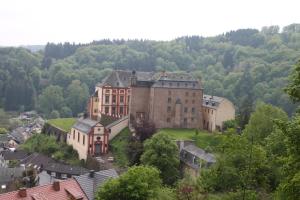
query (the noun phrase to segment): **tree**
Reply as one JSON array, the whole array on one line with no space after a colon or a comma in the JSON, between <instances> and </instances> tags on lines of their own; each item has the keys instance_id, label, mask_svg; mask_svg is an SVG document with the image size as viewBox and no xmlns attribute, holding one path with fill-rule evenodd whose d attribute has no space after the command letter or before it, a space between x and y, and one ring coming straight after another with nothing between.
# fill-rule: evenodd
<instances>
[{"instance_id":1,"label":"tree","mask_svg":"<svg viewBox=\"0 0 300 200\"><path fill-rule=\"evenodd\" d=\"M141 157L142 164L153 166L157 168L161 171L160 175L162 179L164 184L172 185L176 182L179 177L179 151L177 146L173 140L167 135L162 133L153 135L153 137L145 141L144 146L144 152Z\"/></svg>"},{"instance_id":2,"label":"tree","mask_svg":"<svg viewBox=\"0 0 300 200\"><path fill-rule=\"evenodd\" d=\"M56 110L54 110L50 113L49 118L50 119L56 119L60 117L60 113Z\"/></svg>"},{"instance_id":3,"label":"tree","mask_svg":"<svg viewBox=\"0 0 300 200\"><path fill-rule=\"evenodd\" d=\"M136 166L129 168L129 170L118 178L109 180L101 186L98 190L96 194L96 199L99 200L145 200L154 199L158 196L157 192L161 189L162 185L161 180L159 176L159 171L153 167L141 166Z\"/></svg>"},{"instance_id":4,"label":"tree","mask_svg":"<svg viewBox=\"0 0 300 200\"><path fill-rule=\"evenodd\" d=\"M264 139L274 131L276 127L274 120L278 119L286 121L288 120L288 117L286 113L281 109L271 105L260 102L259 102L256 107L255 112L252 113L248 124L245 129L243 133L249 138L253 137L255 142L260 143L260 144L265 143Z\"/></svg>"},{"instance_id":5,"label":"tree","mask_svg":"<svg viewBox=\"0 0 300 200\"><path fill-rule=\"evenodd\" d=\"M75 116L79 113L84 111L86 106L86 105L89 95L88 86L87 88L86 84L82 84L79 80L74 80L68 87L66 93L66 104L70 107L72 111Z\"/></svg>"},{"instance_id":6,"label":"tree","mask_svg":"<svg viewBox=\"0 0 300 200\"><path fill-rule=\"evenodd\" d=\"M55 110L59 110L64 105L63 90L60 86L55 86L51 85L46 88L45 89L39 97L38 102L38 107L40 111L41 111L48 116L49 116L52 111Z\"/></svg>"},{"instance_id":7,"label":"tree","mask_svg":"<svg viewBox=\"0 0 300 200\"><path fill-rule=\"evenodd\" d=\"M294 70L290 77L290 81L289 85L285 88L285 91L290 97L294 102L300 102L300 60L299 60L294 67Z\"/></svg>"}]
</instances>

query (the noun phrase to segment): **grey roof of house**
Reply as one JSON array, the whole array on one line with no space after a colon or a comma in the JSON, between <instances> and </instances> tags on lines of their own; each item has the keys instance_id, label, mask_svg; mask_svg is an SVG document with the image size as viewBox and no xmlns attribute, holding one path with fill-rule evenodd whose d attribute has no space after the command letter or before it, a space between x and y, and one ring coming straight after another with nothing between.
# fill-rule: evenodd
<instances>
[{"instance_id":1,"label":"grey roof of house","mask_svg":"<svg viewBox=\"0 0 300 200\"><path fill-rule=\"evenodd\" d=\"M46 166L50 163L56 162L51 158L42 154L36 153L34 153L30 155L24 159L23 158L20 162L20 164L24 164L25 166L29 166L29 165L33 166L42 167L44 168Z\"/></svg>"},{"instance_id":2,"label":"grey roof of house","mask_svg":"<svg viewBox=\"0 0 300 200\"><path fill-rule=\"evenodd\" d=\"M109 170L105 170L97 172L94 173L94 177L92 179L89 175L89 173L80 176L76 176L74 177L88 198L90 200L94 200L94 194L97 190L97 188L101 185L107 180L111 178L115 178L119 176L118 175L117 172L113 169L107 169Z\"/></svg>"},{"instance_id":3,"label":"grey roof of house","mask_svg":"<svg viewBox=\"0 0 300 200\"><path fill-rule=\"evenodd\" d=\"M85 119L81 118L76 121L77 122L73 125L73 129L74 128L82 132L87 134L91 131L92 127L93 127L99 122L97 121L86 118Z\"/></svg>"},{"instance_id":4,"label":"grey roof of house","mask_svg":"<svg viewBox=\"0 0 300 200\"><path fill-rule=\"evenodd\" d=\"M7 134L0 134L0 143L5 142L7 142L11 140L13 138Z\"/></svg>"},{"instance_id":5,"label":"grey roof of house","mask_svg":"<svg viewBox=\"0 0 300 200\"><path fill-rule=\"evenodd\" d=\"M4 160L21 160L29 156L30 154L27 152L23 150L18 150L12 151L9 150L5 151L1 152L1 153L4 158Z\"/></svg>"},{"instance_id":6,"label":"grey roof of house","mask_svg":"<svg viewBox=\"0 0 300 200\"><path fill-rule=\"evenodd\" d=\"M0 182L1 184L5 184L10 182L13 181L14 178L18 178L22 177L22 174L24 170L24 167L10 168L0 167Z\"/></svg>"},{"instance_id":7,"label":"grey roof of house","mask_svg":"<svg viewBox=\"0 0 300 200\"><path fill-rule=\"evenodd\" d=\"M172 82L177 82L196 83L194 84L196 85L192 84L188 87L201 88L201 86L198 81L192 74L185 72L144 72L136 71L135 74L137 78L137 85L142 86L146 86L161 87L161 83L162 81L167 82L165 81ZM104 78L102 82L96 85L101 86L108 85L114 87L130 87L131 78L133 73L132 71L114 70L108 76ZM175 83L172 87L178 87ZM182 85L179 87L187 87L186 85ZM168 87L170 87L169 84Z\"/></svg>"},{"instance_id":8,"label":"grey roof of house","mask_svg":"<svg viewBox=\"0 0 300 200\"><path fill-rule=\"evenodd\" d=\"M85 168L78 166L69 165L55 162L56 163L50 163L44 167L44 170L52 172L60 173L64 174L79 175L87 173L88 171L90 171Z\"/></svg>"},{"instance_id":9,"label":"grey roof of house","mask_svg":"<svg viewBox=\"0 0 300 200\"><path fill-rule=\"evenodd\" d=\"M220 105L221 102L225 100L225 98L211 95L203 95L203 106L207 107L216 108Z\"/></svg>"},{"instance_id":10,"label":"grey roof of house","mask_svg":"<svg viewBox=\"0 0 300 200\"><path fill-rule=\"evenodd\" d=\"M192 144L189 145L184 147L183 150L184 150L201 159L204 160L209 163L215 163L216 161L215 157L214 155L210 153L206 153L203 149L199 148L196 146Z\"/></svg>"}]
</instances>

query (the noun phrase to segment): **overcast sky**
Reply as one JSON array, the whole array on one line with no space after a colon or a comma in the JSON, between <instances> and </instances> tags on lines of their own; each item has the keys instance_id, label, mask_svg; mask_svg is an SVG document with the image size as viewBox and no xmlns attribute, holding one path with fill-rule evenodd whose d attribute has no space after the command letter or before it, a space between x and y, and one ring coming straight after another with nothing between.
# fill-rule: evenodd
<instances>
[{"instance_id":1,"label":"overcast sky","mask_svg":"<svg viewBox=\"0 0 300 200\"><path fill-rule=\"evenodd\" d=\"M262 26L277 25L284 26L293 23L300 23L300 0L146 0L53 0L0 0L0 46L15 45L42 44L49 42L79 42L83 43L106 38L114 39L118 38L131 39L137 39L170 40L180 36L191 35L211 36L234 30L241 28L256 28L260 29Z\"/></svg>"}]
</instances>

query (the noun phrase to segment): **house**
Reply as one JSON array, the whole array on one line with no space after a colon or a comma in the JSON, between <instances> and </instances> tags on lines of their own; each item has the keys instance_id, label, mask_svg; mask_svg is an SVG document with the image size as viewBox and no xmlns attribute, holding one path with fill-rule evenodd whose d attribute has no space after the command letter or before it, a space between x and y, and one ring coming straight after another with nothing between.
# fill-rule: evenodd
<instances>
[{"instance_id":1,"label":"house","mask_svg":"<svg viewBox=\"0 0 300 200\"><path fill-rule=\"evenodd\" d=\"M17 141L11 136L7 134L0 134L0 151L2 151L9 148L15 148L19 145L18 141Z\"/></svg>"},{"instance_id":2,"label":"house","mask_svg":"<svg viewBox=\"0 0 300 200\"><path fill-rule=\"evenodd\" d=\"M73 178L77 181L81 188L82 189L89 200L94 200L94 195L96 192L99 186L100 186L106 181L112 178L117 178L118 176L117 172L113 169L109 169L107 170L100 171L98 172L90 171L90 172L80 176L76 176Z\"/></svg>"},{"instance_id":3,"label":"house","mask_svg":"<svg viewBox=\"0 0 300 200\"><path fill-rule=\"evenodd\" d=\"M216 159L214 155L205 151L204 149L199 148L190 142L181 141L179 144L180 148L180 158L182 170L184 173L188 173L192 175L193 176L198 176L200 172L201 168L205 168L209 167L216 162Z\"/></svg>"},{"instance_id":4,"label":"house","mask_svg":"<svg viewBox=\"0 0 300 200\"><path fill-rule=\"evenodd\" d=\"M214 130L222 131L223 129L223 123L226 121L235 119L235 108L232 102L225 98L209 95L204 95L203 98L203 128L209 131L216 131Z\"/></svg>"},{"instance_id":5,"label":"house","mask_svg":"<svg viewBox=\"0 0 300 200\"><path fill-rule=\"evenodd\" d=\"M24 167L18 167L12 168L0 167L0 193L11 191L15 189L15 181L19 180L23 177L23 173L25 169ZM1 196L0 198L1 200Z\"/></svg>"},{"instance_id":6,"label":"house","mask_svg":"<svg viewBox=\"0 0 300 200\"><path fill-rule=\"evenodd\" d=\"M105 114L107 115L120 117L128 115L129 111L130 93L130 71L113 70L107 77L106 76L102 82L97 84L95 88L95 93L91 97L89 101L88 107L89 117L92 119L96 120L100 118L101 114Z\"/></svg>"},{"instance_id":7,"label":"house","mask_svg":"<svg viewBox=\"0 0 300 200\"><path fill-rule=\"evenodd\" d=\"M0 194L0 199L7 200L5 199L14 200L69 200L67 199L74 200L88 200L85 194L81 189L78 183L73 179L67 179L69 180L59 181L55 181L51 184L29 188L21 188L17 191L10 192L2 194Z\"/></svg>"},{"instance_id":8,"label":"house","mask_svg":"<svg viewBox=\"0 0 300 200\"><path fill-rule=\"evenodd\" d=\"M88 155L95 156L99 156L103 154L107 153L109 140L113 138L123 129L128 125L128 117L126 116L121 118L117 118L112 116L109 116L102 114L99 120L100 121L87 118L82 118L78 119L71 129L71 130L68 134L67 139L67 143L72 146L77 151L79 155L79 159L83 159L86 160Z\"/></svg>"},{"instance_id":9,"label":"house","mask_svg":"<svg viewBox=\"0 0 300 200\"><path fill-rule=\"evenodd\" d=\"M40 172L41 171L48 165L55 162L52 158L49 157L39 153L32 153L32 154L28 156L20 161L20 165L25 167L26 168L32 167Z\"/></svg>"},{"instance_id":10,"label":"house","mask_svg":"<svg viewBox=\"0 0 300 200\"><path fill-rule=\"evenodd\" d=\"M131 76L131 89L130 114L130 123L138 123L144 121L144 120L153 122L157 128L202 128L202 102L203 90L201 82L189 73L182 73L166 72L151 74L152 73L147 74L151 77L141 79L134 70Z\"/></svg>"},{"instance_id":11,"label":"house","mask_svg":"<svg viewBox=\"0 0 300 200\"><path fill-rule=\"evenodd\" d=\"M29 153L25 152L27 151L19 150L18 149L13 151L8 150L0 152L0 166L3 166L8 167L10 163L17 161L19 161L29 156Z\"/></svg>"},{"instance_id":12,"label":"house","mask_svg":"<svg viewBox=\"0 0 300 200\"><path fill-rule=\"evenodd\" d=\"M70 178L74 176L78 176L84 174L88 172L88 170L82 167L78 166L69 165L61 163L55 162L54 163L50 163L44 167L44 170L52 177L56 179L65 179Z\"/></svg>"}]
</instances>

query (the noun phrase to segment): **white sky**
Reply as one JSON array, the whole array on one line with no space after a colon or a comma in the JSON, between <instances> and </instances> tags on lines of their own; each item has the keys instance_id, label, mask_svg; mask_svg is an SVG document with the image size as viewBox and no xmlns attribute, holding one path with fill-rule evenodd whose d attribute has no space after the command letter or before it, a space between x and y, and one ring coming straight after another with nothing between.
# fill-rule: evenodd
<instances>
[{"instance_id":1,"label":"white sky","mask_svg":"<svg viewBox=\"0 0 300 200\"><path fill-rule=\"evenodd\" d=\"M191 35L213 36L225 32L242 28L257 28L259 29L263 26L276 25L284 26L293 23L300 23L300 0L146 0L53 0L0 0L0 46L13 45L44 44L48 42L79 42L83 43L106 38L114 39L118 38L131 39L139 39L170 40L180 36Z\"/></svg>"}]
</instances>

